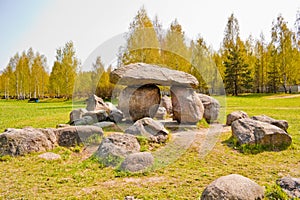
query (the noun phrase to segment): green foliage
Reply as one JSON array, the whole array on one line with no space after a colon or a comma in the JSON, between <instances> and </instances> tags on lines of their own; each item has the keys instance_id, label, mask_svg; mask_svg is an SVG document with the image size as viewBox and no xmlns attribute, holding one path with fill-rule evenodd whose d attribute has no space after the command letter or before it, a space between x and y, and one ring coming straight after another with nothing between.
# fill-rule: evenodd
<instances>
[{"instance_id":1,"label":"green foliage","mask_svg":"<svg viewBox=\"0 0 300 200\"><path fill-rule=\"evenodd\" d=\"M136 136L136 138L138 141L140 145L140 151L142 152L149 151L149 142L147 138L148 137L142 136Z\"/></svg>"},{"instance_id":2,"label":"green foliage","mask_svg":"<svg viewBox=\"0 0 300 200\"><path fill-rule=\"evenodd\" d=\"M58 97L64 97L69 98L72 96L74 87L75 80L78 68L79 62L79 60L77 59L74 45L72 41L66 43L63 49L61 48L57 49L56 61L54 63L51 74L50 75L50 88L51 94L52 94Z\"/></svg>"},{"instance_id":3,"label":"green foliage","mask_svg":"<svg viewBox=\"0 0 300 200\"><path fill-rule=\"evenodd\" d=\"M0 162L7 162L11 160L12 158L12 157L8 155L3 155L5 156L0 156Z\"/></svg>"},{"instance_id":4,"label":"green foliage","mask_svg":"<svg viewBox=\"0 0 300 200\"><path fill-rule=\"evenodd\" d=\"M225 35L223 43L225 61L224 59L225 73L224 80L225 86L227 93L237 96L240 92L241 93L248 91L251 87L251 81L250 71L248 68L249 64L245 63L244 55L246 54L245 45L241 40L239 36L239 27L237 19L232 14L229 18L225 31Z\"/></svg>"},{"instance_id":5,"label":"green foliage","mask_svg":"<svg viewBox=\"0 0 300 200\"><path fill-rule=\"evenodd\" d=\"M274 185L269 185L271 186L266 187L265 196L268 200L288 200L290 199L288 195L284 192L280 186L276 184L272 184Z\"/></svg>"}]
</instances>

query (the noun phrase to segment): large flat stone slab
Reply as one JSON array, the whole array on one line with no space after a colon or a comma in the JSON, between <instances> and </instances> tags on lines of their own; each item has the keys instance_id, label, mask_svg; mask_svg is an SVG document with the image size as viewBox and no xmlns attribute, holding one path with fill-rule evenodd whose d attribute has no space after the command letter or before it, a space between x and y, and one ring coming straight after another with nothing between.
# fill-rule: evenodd
<instances>
[{"instance_id":1,"label":"large flat stone slab","mask_svg":"<svg viewBox=\"0 0 300 200\"><path fill-rule=\"evenodd\" d=\"M192 87L196 87L199 83L195 77L189 74L184 72L161 67L154 65L147 64L143 63L136 63L122 66L112 71L110 79L112 83L130 86L134 85L138 85L155 84L164 86L179 85L183 85Z\"/></svg>"}]
</instances>

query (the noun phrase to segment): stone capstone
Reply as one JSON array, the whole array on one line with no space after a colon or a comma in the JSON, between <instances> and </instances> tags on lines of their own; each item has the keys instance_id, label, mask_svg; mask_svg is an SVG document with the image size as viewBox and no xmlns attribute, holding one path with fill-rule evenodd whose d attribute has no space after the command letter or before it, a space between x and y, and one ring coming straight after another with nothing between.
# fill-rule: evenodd
<instances>
[{"instance_id":1,"label":"stone capstone","mask_svg":"<svg viewBox=\"0 0 300 200\"><path fill-rule=\"evenodd\" d=\"M202 119L204 112L204 108L202 103L195 91L191 88L172 86L171 89L171 96L173 111L173 119L178 121L179 123L188 124L195 124L200 120Z\"/></svg>"},{"instance_id":2,"label":"stone capstone","mask_svg":"<svg viewBox=\"0 0 300 200\"><path fill-rule=\"evenodd\" d=\"M127 65L118 68L111 72L110 77L111 82L117 84L131 86L140 85L138 86L149 84L153 84L165 86L178 85L189 87L196 87L199 83L195 77L187 73L158 66L149 64L141 63L136 63Z\"/></svg>"},{"instance_id":3,"label":"stone capstone","mask_svg":"<svg viewBox=\"0 0 300 200\"><path fill-rule=\"evenodd\" d=\"M264 192L263 188L256 183L250 179L240 175L236 174L230 174L232 175L223 176L217 179L207 186L203 192L201 198L201 200L217 200L215 199L222 200L262 200L264 197Z\"/></svg>"},{"instance_id":4,"label":"stone capstone","mask_svg":"<svg viewBox=\"0 0 300 200\"><path fill-rule=\"evenodd\" d=\"M99 122L106 121L108 119L108 115L106 111L104 110L99 110L95 111L89 111L83 114L82 116L83 118L87 116L89 116L93 118L93 121L94 123Z\"/></svg>"},{"instance_id":5,"label":"stone capstone","mask_svg":"<svg viewBox=\"0 0 300 200\"><path fill-rule=\"evenodd\" d=\"M124 116L127 120L135 121L142 118L147 117L154 117L155 113L156 113L159 106L160 100L160 90L156 85L150 84L152 85L144 85L140 87L133 87L135 86L126 87L121 93L119 97L119 102L118 106L121 111L123 112Z\"/></svg>"},{"instance_id":6,"label":"stone capstone","mask_svg":"<svg viewBox=\"0 0 300 200\"><path fill-rule=\"evenodd\" d=\"M239 144L254 144L269 145L277 147L284 146L289 146L292 142L292 138L282 129L276 126L272 125L268 123L262 122L248 118L245 118L234 121L231 126L233 136L238 139Z\"/></svg>"}]
</instances>

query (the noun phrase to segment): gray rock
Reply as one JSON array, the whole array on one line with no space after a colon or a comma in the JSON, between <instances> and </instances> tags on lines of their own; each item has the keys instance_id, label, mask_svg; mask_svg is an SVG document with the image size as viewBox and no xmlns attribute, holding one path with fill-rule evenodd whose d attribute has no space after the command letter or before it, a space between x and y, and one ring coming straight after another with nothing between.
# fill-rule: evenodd
<instances>
[{"instance_id":1,"label":"gray rock","mask_svg":"<svg viewBox=\"0 0 300 200\"><path fill-rule=\"evenodd\" d=\"M110 111L115 110L117 110L117 107L110 102L105 102L105 104L106 104Z\"/></svg>"},{"instance_id":2,"label":"gray rock","mask_svg":"<svg viewBox=\"0 0 300 200\"><path fill-rule=\"evenodd\" d=\"M57 142L60 146L71 147L84 144L84 143L89 142L89 139L95 136L103 136L103 132L101 128L100 127L92 126L73 126L64 128L57 129L55 130L56 134Z\"/></svg>"},{"instance_id":3,"label":"gray rock","mask_svg":"<svg viewBox=\"0 0 300 200\"><path fill-rule=\"evenodd\" d=\"M210 123L214 122L218 119L220 108L220 103L214 98L204 94L198 94L198 96L200 99L204 107L204 114L203 116L208 123Z\"/></svg>"},{"instance_id":4,"label":"gray rock","mask_svg":"<svg viewBox=\"0 0 300 200\"><path fill-rule=\"evenodd\" d=\"M61 156L58 154L56 154L51 152L48 152L41 154L37 157L47 160L57 160L61 159Z\"/></svg>"},{"instance_id":5,"label":"gray rock","mask_svg":"<svg viewBox=\"0 0 300 200\"><path fill-rule=\"evenodd\" d=\"M228 126L229 126L235 121L239 119L248 118L250 117L243 111L235 111L227 115L226 124Z\"/></svg>"},{"instance_id":6,"label":"gray rock","mask_svg":"<svg viewBox=\"0 0 300 200\"><path fill-rule=\"evenodd\" d=\"M128 155L122 163L120 168L122 171L137 172L146 170L148 168L153 165L154 161L154 158L151 153L147 152L137 152L139 153L135 153Z\"/></svg>"},{"instance_id":7,"label":"gray rock","mask_svg":"<svg viewBox=\"0 0 300 200\"><path fill-rule=\"evenodd\" d=\"M248 118L245 118L234 121L231 126L233 136L237 138L240 144L255 144L270 145L275 147L279 147L283 145L286 146L291 145L292 141L291 137L283 130L282 129L268 123L262 122Z\"/></svg>"},{"instance_id":8,"label":"gray rock","mask_svg":"<svg viewBox=\"0 0 300 200\"><path fill-rule=\"evenodd\" d=\"M108 117L110 121L117 123L120 123L123 119L123 113L122 111L117 109L112 109L114 110L110 110L112 111L110 112Z\"/></svg>"},{"instance_id":9,"label":"gray rock","mask_svg":"<svg viewBox=\"0 0 300 200\"><path fill-rule=\"evenodd\" d=\"M142 118L147 117L154 117L155 113L156 113L159 106L160 100L160 89L155 85L144 85L140 87L129 86L131 87L126 87L121 93L119 97L118 108L123 112L124 116L127 120L135 121Z\"/></svg>"},{"instance_id":10,"label":"gray rock","mask_svg":"<svg viewBox=\"0 0 300 200\"><path fill-rule=\"evenodd\" d=\"M126 133L134 135L138 135L147 137L149 140L154 142L161 143L165 142L167 139L168 132L160 122L156 121L151 118L144 118L137 121L131 126L126 129L125 132Z\"/></svg>"},{"instance_id":11,"label":"gray rock","mask_svg":"<svg viewBox=\"0 0 300 200\"><path fill-rule=\"evenodd\" d=\"M95 126L102 128L105 132L105 130L116 131L122 131L120 127L119 127L113 122L107 121L103 121L105 122L99 122L92 125Z\"/></svg>"},{"instance_id":12,"label":"gray rock","mask_svg":"<svg viewBox=\"0 0 300 200\"><path fill-rule=\"evenodd\" d=\"M86 102L87 104L86 110L90 111L104 110L109 113L110 112L110 108L109 107L103 100L103 99L95 95L91 95Z\"/></svg>"},{"instance_id":13,"label":"gray rock","mask_svg":"<svg viewBox=\"0 0 300 200\"><path fill-rule=\"evenodd\" d=\"M97 120L94 120L96 119L90 116L85 116L72 122L71 125L77 126L90 125L91 125L97 122Z\"/></svg>"},{"instance_id":14,"label":"gray rock","mask_svg":"<svg viewBox=\"0 0 300 200\"><path fill-rule=\"evenodd\" d=\"M113 134L103 139L98 149L95 153L94 155L99 158L102 163L106 166L115 166L121 163L124 158L128 155L134 153L136 153L140 151L140 146L135 136L128 134Z\"/></svg>"},{"instance_id":15,"label":"gray rock","mask_svg":"<svg viewBox=\"0 0 300 200\"><path fill-rule=\"evenodd\" d=\"M290 198L300 198L300 178L286 177L284 177L276 181L277 183Z\"/></svg>"},{"instance_id":16,"label":"gray rock","mask_svg":"<svg viewBox=\"0 0 300 200\"><path fill-rule=\"evenodd\" d=\"M142 63L136 63L120 67L111 72L110 78L111 82L117 84L130 86L131 85L137 85L154 84L166 86L177 85L184 85L190 87L196 87L199 83L195 77L187 73L175 70L173 70L153 65Z\"/></svg>"},{"instance_id":17,"label":"gray rock","mask_svg":"<svg viewBox=\"0 0 300 200\"><path fill-rule=\"evenodd\" d=\"M232 175L223 176L217 179L207 186L203 192L201 198L201 200L262 200L264 197L264 192L263 188L256 183L250 179L240 175L236 174L230 174Z\"/></svg>"},{"instance_id":18,"label":"gray rock","mask_svg":"<svg viewBox=\"0 0 300 200\"><path fill-rule=\"evenodd\" d=\"M23 155L34 152L41 152L53 149L56 145L56 137L54 131L51 129L42 129L28 128L20 129L8 128L4 133L0 134L0 155L10 155L12 156Z\"/></svg>"},{"instance_id":19,"label":"gray rock","mask_svg":"<svg viewBox=\"0 0 300 200\"><path fill-rule=\"evenodd\" d=\"M79 108L79 109L72 110L70 114L70 120L71 124L72 122L81 118L82 118L82 115L87 112L87 110L83 108Z\"/></svg>"},{"instance_id":20,"label":"gray rock","mask_svg":"<svg viewBox=\"0 0 300 200\"><path fill-rule=\"evenodd\" d=\"M188 124L195 124L200 120L202 119L204 112L204 108L202 103L195 91L191 88L172 86L171 88L171 92L173 112L173 119L178 121L179 123Z\"/></svg>"},{"instance_id":21,"label":"gray rock","mask_svg":"<svg viewBox=\"0 0 300 200\"><path fill-rule=\"evenodd\" d=\"M89 116L93 118L93 122L95 123L97 122L106 121L108 119L108 115L106 111L104 110L98 110L96 111L89 111L83 114L83 118L87 116Z\"/></svg>"},{"instance_id":22,"label":"gray rock","mask_svg":"<svg viewBox=\"0 0 300 200\"><path fill-rule=\"evenodd\" d=\"M259 121L268 123L276 126L282 129L287 132L288 126L288 122L285 120L277 120L265 115L261 115L257 116L253 116L252 119L257 120Z\"/></svg>"},{"instance_id":23,"label":"gray rock","mask_svg":"<svg viewBox=\"0 0 300 200\"><path fill-rule=\"evenodd\" d=\"M172 108L172 103L171 98L165 95L161 97L161 101L160 106L164 107L166 110L168 114L172 114L173 113Z\"/></svg>"},{"instance_id":24,"label":"gray rock","mask_svg":"<svg viewBox=\"0 0 300 200\"><path fill-rule=\"evenodd\" d=\"M167 114L167 112L165 108L166 107L162 107L160 106L157 111L154 117L155 118L161 120L165 119Z\"/></svg>"}]
</instances>

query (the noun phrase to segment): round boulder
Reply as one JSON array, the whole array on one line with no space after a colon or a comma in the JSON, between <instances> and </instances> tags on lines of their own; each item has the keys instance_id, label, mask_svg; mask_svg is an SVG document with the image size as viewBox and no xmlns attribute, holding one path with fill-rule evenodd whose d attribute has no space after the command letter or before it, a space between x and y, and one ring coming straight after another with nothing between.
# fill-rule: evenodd
<instances>
[{"instance_id":1,"label":"round boulder","mask_svg":"<svg viewBox=\"0 0 300 200\"><path fill-rule=\"evenodd\" d=\"M148 168L153 165L154 161L154 158L151 153L147 152L137 152L139 153L135 153L128 155L122 163L120 169L123 171L135 172L142 171Z\"/></svg>"},{"instance_id":2,"label":"round boulder","mask_svg":"<svg viewBox=\"0 0 300 200\"><path fill-rule=\"evenodd\" d=\"M262 200L264 197L264 192L263 188L253 181L248 178L245 177L237 174L230 174L232 175L223 176L217 179L207 186L203 192L201 198L201 200L213 200L217 199L228 200Z\"/></svg>"},{"instance_id":3,"label":"round boulder","mask_svg":"<svg viewBox=\"0 0 300 200\"><path fill-rule=\"evenodd\" d=\"M203 94L198 94L198 96L200 99L204 107L204 114L203 116L208 123L211 123L217 120L219 115L220 109L220 103L214 98L210 96Z\"/></svg>"},{"instance_id":4,"label":"round boulder","mask_svg":"<svg viewBox=\"0 0 300 200\"><path fill-rule=\"evenodd\" d=\"M102 163L106 166L115 166L119 164L126 156L130 154L139 152L140 150L140 146L135 136L128 134L113 134L103 139L98 149L95 153L95 156L99 158Z\"/></svg>"},{"instance_id":5,"label":"round boulder","mask_svg":"<svg viewBox=\"0 0 300 200\"><path fill-rule=\"evenodd\" d=\"M121 93L119 99L119 106L118 104L119 109L123 112L125 118L132 121L136 121L137 120L145 117L149 117L153 118L155 115L159 106L160 102L160 90L156 85L150 84L149 85L137 86L130 86L125 88Z\"/></svg>"}]
</instances>

